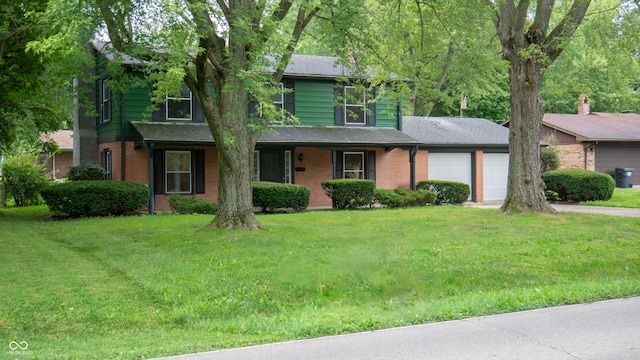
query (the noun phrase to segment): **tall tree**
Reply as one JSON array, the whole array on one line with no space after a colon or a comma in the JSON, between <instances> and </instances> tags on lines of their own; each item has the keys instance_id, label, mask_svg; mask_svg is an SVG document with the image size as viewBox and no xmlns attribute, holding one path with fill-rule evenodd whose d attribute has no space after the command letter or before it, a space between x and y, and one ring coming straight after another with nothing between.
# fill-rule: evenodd
<instances>
[{"instance_id":1,"label":"tall tree","mask_svg":"<svg viewBox=\"0 0 640 360\"><path fill-rule=\"evenodd\" d=\"M46 8L48 0L31 0L29 1L12 1L0 3L0 147L8 147L17 137L24 136L35 139L40 131L58 130L70 117L72 106L72 99L69 89L70 83L55 75L66 70L56 61L42 61L35 53L26 51L29 43L42 35L44 29L39 26L37 18Z\"/></svg>"},{"instance_id":2,"label":"tall tree","mask_svg":"<svg viewBox=\"0 0 640 360\"><path fill-rule=\"evenodd\" d=\"M251 98L263 103L263 113L270 112L269 101L282 77L302 32L314 18L323 12L334 11L332 21L339 21L340 15L335 9L349 5L347 0L219 0L215 1L197 0L171 1L95 0L115 50L143 60L156 76L156 95L162 98L168 93L177 92L183 79L201 105L214 139L218 152L218 197L219 207L210 227L256 229L260 227L255 217L251 196L253 149L268 123L269 117L248 116L248 103ZM350 6L358 7L356 1Z\"/></svg>"},{"instance_id":3,"label":"tall tree","mask_svg":"<svg viewBox=\"0 0 640 360\"><path fill-rule=\"evenodd\" d=\"M540 176L540 131L544 110L541 95L543 75L548 66L556 60L582 21L590 5L590 0L563 1L556 5L554 0L538 0L533 2L528 0L486 0L487 5L494 10L494 21L502 46L502 56L509 64L511 111L509 143L510 163L507 196L501 210L507 213L530 212L552 212L556 211L546 201Z\"/></svg>"},{"instance_id":4,"label":"tall tree","mask_svg":"<svg viewBox=\"0 0 640 360\"><path fill-rule=\"evenodd\" d=\"M638 55L638 43L640 31L640 8L634 4L618 0L602 0L593 3L588 14L561 56L546 71L542 92L546 112L557 113L575 113L577 109L577 99L582 94L588 95L591 102L591 110L601 112L618 112L629 110L640 113L640 59Z\"/></svg>"}]
</instances>

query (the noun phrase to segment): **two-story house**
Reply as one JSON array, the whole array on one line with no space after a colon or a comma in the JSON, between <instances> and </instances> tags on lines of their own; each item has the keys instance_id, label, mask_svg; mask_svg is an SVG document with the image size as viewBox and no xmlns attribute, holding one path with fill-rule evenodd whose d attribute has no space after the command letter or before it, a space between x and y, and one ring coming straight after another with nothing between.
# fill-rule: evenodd
<instances>
[{"instance_id":1,"label":"two-story house","mask_svg":"<svg viewBox=\"0 0 640 360\"><path fill-rule=\"evenodd\" d=\"M400 108L395 100L360 89L349 82L350 70L331 57L294 55L283 77L280 94L273 97L274 105L284 108L298 119L299 123L291 125L271 125L258 142L254 154L254 180L299 184L311 188L310 207L331 206L331 201L321 189L321 181L334 178L356 178L375 179L378 188L409 188L414 186L417 174L415 164L420 142L403 132ZM76 116L76 131L85 141L78 141L78 151L84 154L83 162L93 161L102 165L107 170L107 179L133 181L148 185L152 194L149 211L168 211L168 198L171 194L194 195L210 201L217 201L218 164L216 147L200 106L186 85L179 95L169 96L151 112L151 84L144 82L125 91L117 91L110 84L114 79L105 66L112 58L104 43L94 43L96 57L95 84L88 84L87 96L95 98L97 113L81 112ZM125 59L124 64L127 73L141 79L145 78L139 68L144 65L134 59ZM248 111L260 111L256 104L247 104Z\"/></svg>"}]
</instances>

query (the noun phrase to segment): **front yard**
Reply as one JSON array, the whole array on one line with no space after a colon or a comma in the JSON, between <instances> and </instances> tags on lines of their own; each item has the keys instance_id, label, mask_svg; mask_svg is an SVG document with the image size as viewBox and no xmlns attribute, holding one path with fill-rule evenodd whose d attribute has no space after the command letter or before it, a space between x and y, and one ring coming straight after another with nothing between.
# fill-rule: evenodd
<instances>
[{"instance_id":1,"label":"front yard","mask_svg":"<svg viewBox=\"0 0 640 360\"><path fill-rule=\"evenodd\" d=\"M211 220L211 216L160 215L59 221L48 219L46 207L0 210L0 356L34 359L134 359L172 355L229 347L358 331L640 294L640 219L578 214L504 216L497 210L445 206L397 210L325 211L259 216L259 221L271 230L255 232L197 231ZM12 343L28 343L28 350L9 348Z\"/></svg>"}]
</instances>

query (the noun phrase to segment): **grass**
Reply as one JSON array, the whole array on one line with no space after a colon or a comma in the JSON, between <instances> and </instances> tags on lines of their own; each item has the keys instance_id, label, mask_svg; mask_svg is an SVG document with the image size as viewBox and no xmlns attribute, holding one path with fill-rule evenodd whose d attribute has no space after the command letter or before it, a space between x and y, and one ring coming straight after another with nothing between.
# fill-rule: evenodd
<instances>
[{"instance_id":1,"label":"grass","mask_svg":"<svg viewBox=\"0 0 640 360\"><path fill-rule=\"evenodd\" d=\"M610 200L606 201L594 201L582 202L581 205L596 206L616 207L635 208L640 208L640 189L615 188L612 196Z\"/></svg>"},{"instance_id":2,"label":"grass","mask_svg":"<svg viewBox=\"0 0 640 360\"><path fill-rule=\"evenodd\" d=\"M271 230L255 232L197 231L210 221L212 216L190 215L166 215L102 218L59 221L51 220L45 207L0 210L0 355L33 359L138 359L428 322L640 294L640 219L582 214L504 216L496 210L447 206L396 210L328 211L259 216L259 221ZM11 351L6 344L25 341L30 345L27 352Z\"/></svg>"}]
</instances>

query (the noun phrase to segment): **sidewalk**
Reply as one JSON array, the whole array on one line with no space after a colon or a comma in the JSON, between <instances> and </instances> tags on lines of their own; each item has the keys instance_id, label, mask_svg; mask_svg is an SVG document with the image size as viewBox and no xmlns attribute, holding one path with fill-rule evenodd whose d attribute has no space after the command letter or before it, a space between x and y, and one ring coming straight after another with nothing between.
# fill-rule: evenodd
<instances>
[{"instance_id":1,"label":"sidewalk","mask_svg":"<svg viewBox=\"0 0 640 360\"><path fill-rule=\"evenodd\" d=\"M504 314L383 330L256 346L165 358L167 360L267 360L332 360L377 359L412 360L422 359L435 360L476 360L480 359L505 360L606 360L640 359L640 297L636 297Z\"/></svg>"},{"instance_id":2,"label":"sidewalk","mask_svg":"<svg viewBox=\"0 0 640 360\"><path fill-rule=\"evenodd\" d=\"M551 204L558 212L573 212L597 214L617 216L640 217L640 209L636 208L621 208L613 207L591 206L572 204ZM500 208L503 202L474 203L470 202L463 205L465 206L483 208Z\"/></svg>"}]
</instances>

